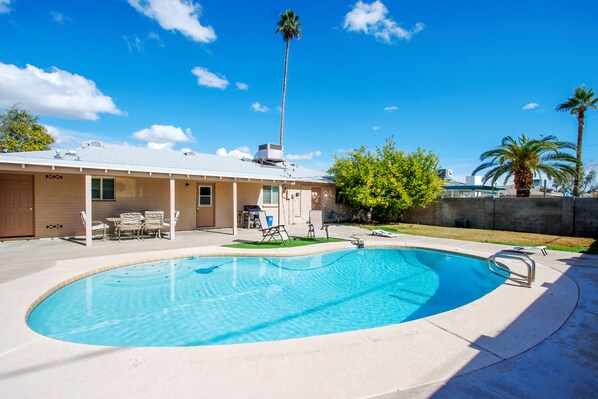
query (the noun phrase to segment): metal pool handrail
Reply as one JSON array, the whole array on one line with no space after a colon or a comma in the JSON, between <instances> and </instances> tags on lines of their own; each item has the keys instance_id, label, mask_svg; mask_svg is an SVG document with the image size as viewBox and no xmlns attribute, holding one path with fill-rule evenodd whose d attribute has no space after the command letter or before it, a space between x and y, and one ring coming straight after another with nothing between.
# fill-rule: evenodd
<instances>
[{"instance_id":1,"label":"metal pool handrail","mask_svg":"<svg viewBox=\"0 0 598 399\"><path fill-rule=\"evenodd\" d=\"M511 253L499 252L487 258L487 265L490 271L498 275L521 284L526 284L530 289L535 278L536 268L536 262L529 256L523 253ZM517 273L507 268L506 266L502 265L495 260L498 258L520 260L527 266L527 275ZM520 277L521 279L510 277L514 275ZM506 275L502 272L509 273Z\"/></svg>"}]
</instances>

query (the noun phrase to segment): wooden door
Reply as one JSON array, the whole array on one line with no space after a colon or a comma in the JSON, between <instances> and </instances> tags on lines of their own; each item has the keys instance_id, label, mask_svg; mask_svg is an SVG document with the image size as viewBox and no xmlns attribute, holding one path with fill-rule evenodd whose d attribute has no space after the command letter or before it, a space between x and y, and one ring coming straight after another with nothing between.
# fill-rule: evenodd
<instances>
[{"instance_id":1,"label":"wooden door","mask_svg":"<svg viewBox=\"0 0 598 399\"><path fill-rule=\"evenodd\" d=\"M0 175L0 237L10 237L33 236L34 232L33 205L33 175Z\"/></svg>"},{"instance_id":2,"label":"wooden door","mask_svg":"<svg viewBox=\"0 0 598 399\"><path fill-rule=\"evenodd\" d=\"M322 204L321 195L322 195L321 191L322 191L320 187L312 187L311 190L311 209L314 210L322 210Z\"/></svg>"},{"instance_id":3,"label":"wooden door","mask_svg":"<svg viewBox=\"0 0 598 399\"><path fill-rule=\"evenodd\" d=\"M196 227L214 227L215 223L214 184L198 184L197 189L197 196Z\"/></svg>"}]
</instances>

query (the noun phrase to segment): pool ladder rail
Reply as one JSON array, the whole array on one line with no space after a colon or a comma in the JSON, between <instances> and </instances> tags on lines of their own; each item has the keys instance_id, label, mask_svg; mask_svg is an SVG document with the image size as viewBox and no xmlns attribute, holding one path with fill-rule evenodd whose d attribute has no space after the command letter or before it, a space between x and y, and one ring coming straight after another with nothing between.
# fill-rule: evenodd
<instances>
[{"instance_id":1,"label":"pool ladder rail","mask_svg":"<svg viewBox=\"0 0 598 399\"><path fill-rule=\"evenodd\" d=\"M487 265L490 271L500 276L531 288L532 283L535 279L536 269L536 263L530 256L524 253L503 252L499 252L487 258ZM527 269L527 274L522 274L512 271L508 267L497 262L498 258L514 260L518 260L524 263Z\"/></svg>"}]
</instances>

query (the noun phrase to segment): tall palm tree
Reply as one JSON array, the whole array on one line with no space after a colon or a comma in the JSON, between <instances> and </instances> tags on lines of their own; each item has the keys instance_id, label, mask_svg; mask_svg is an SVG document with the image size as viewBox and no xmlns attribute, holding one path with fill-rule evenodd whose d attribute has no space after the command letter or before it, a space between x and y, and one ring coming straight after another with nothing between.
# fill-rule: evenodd
<instances>
[{"instance_id":1,"label":"tall palm tree","mask_svg":"<svg viewBox=\"0 0 598 399\"><path fill-rule=\"evenodd\" d=\"M584 84L581 87L574 89L574 95L565 102L557 106L556 111L568 111L573 115L577 115L578 123L577 148L576 156L577 160L576 172L574 179L573 196L577 197L579 194L579 190L581 175L581 168L582 144L585 119L585 110L594 109L598 110L598 98L594 97L594 93L593 89L586 90Z\"/></svg>"},{"instance_id":2,"label":"tall palm tree","mask_svg":"<svg viewBox=\"0 0 598 399\"><path fill-rule=\"evenodd\" d=\"M562 151L568 149L575 149L575 144L568 142L562 142L554 136L548 136L538 140L529 138L523 134L516 140L509 136L503 138L501 145L495 149L484 152L480 156L480 161L490 160L477 167L472 173L474 174L483 169L491 168L483 177L484 183L492 179L492 186L501 176L505 176L504 183L513 175L517 197L529 197L534 175L540 177L540 172L559 182L563 181L574 175L577 162L574 156Z\"/></svg>"},{"instance_id":3,"label":"tall palm tree","mask_svg":"<svg viewBox=\"0 0 598 399\"><path fill-rule=\"evenodd\" d=\"M300 40L302 24L298 22L299 16L295 14L293 10L288 10L284 13L280 14L281 19L277 22L278 28L275 33L281 32L286 43L286 47L284 69L284 73L282 93L281 115L280 130L280 145L283 146L284 115L286 90L288 64L290 41L295 37Z\"/></svg>"}]
</instances>

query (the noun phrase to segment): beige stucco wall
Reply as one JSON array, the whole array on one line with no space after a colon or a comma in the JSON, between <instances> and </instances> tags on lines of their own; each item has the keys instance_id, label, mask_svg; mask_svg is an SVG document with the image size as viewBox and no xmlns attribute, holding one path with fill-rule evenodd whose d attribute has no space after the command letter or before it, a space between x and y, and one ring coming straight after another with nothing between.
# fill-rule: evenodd
<instances>
[{"instance_id":1,"label":"beige stucco wall","mask_svg":"<svg viewBox=\"0 0 598 399\"><path fill-rule=\"evenodd\" d=\"M36 237L59 237L83 234L83 227L80 216L80 211L84 210L85 198L83 189L84 181L84 176L63 174L45 173L34 173L34 224Z\"/></svg>"}]
</instances>

